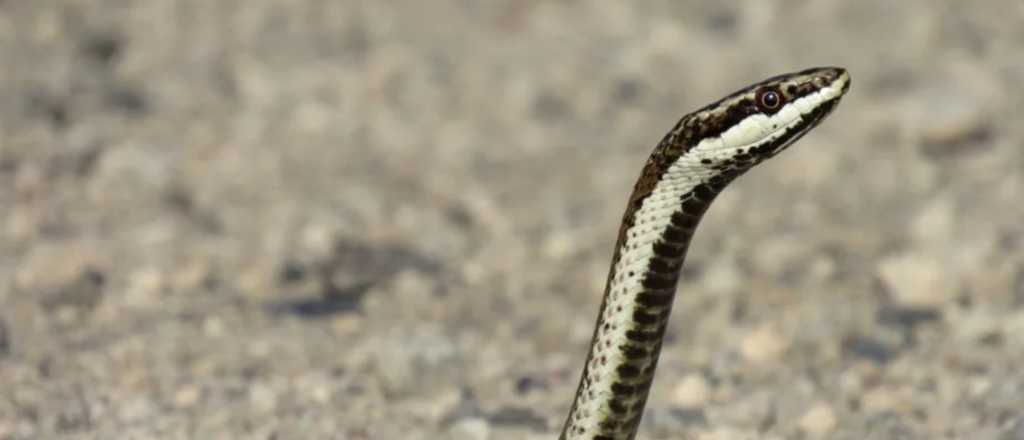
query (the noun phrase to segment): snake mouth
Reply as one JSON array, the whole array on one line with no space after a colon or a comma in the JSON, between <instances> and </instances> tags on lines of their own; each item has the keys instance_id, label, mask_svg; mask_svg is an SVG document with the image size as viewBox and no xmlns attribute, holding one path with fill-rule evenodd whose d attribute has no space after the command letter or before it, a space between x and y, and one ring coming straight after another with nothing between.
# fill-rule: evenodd
<instances>
[{"instance_id":1,"label":"snake mouth","mask_svg":"<svg viewBox=\"0 0 1024 440\"><path fill-rule=\"evenodd\" d=\"M767 151L764 159L773 157L787 148L802 137L809 131L823 121L834 109L839 102L839 98L837 97L822 103L810 113L788 126L776 130L773 135L778 134L777 140L781 140L781 142L770 142L765 145Z\"/></svg>"}]
</instances>

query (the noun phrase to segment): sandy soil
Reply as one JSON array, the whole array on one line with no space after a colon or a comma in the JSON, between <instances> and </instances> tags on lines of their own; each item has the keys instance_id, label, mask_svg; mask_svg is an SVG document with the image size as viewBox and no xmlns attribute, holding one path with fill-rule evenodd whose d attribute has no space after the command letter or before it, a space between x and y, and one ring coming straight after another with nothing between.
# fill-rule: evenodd
<instances>
[{"instance_id":1,"label":"sandy soil","mask_svg":"<svg viewBox=\"0 0 1024 440\"><path fill-rule=\"evenodd\" d=\"M692 247L641 439L1024 439L1024 124L1024 5L1019 1L815 1L673 2L568 1L0 0L0 439L553 439L560 427L581 369L624 201L648 151L679 116L746 84L775 74L817 65L845 65L853 76L853 88L834 116L794 147L736 182L713 206Z\"/></svg>"}]
</instances>

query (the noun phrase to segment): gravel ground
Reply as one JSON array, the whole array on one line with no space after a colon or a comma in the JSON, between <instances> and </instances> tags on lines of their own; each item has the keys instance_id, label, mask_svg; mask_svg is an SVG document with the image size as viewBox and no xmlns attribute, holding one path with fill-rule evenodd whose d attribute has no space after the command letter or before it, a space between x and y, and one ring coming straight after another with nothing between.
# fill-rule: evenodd
<instances>
[{"instance_id":1,"label":"gravel ground","mask_svg":"<svg viewBox=\"0 0 1024 440\"><path fill-rule=\"evenodd\" d=\"M640 438L647 439L1024 439L1024 124L1024 6L1021 2L780 0L739 2L579 1L13 0L0 1L0 382L0 439L553 439L564 419L581 370L624 202L647 153L680 115L763 77L816 65L847 66L854 85L835 115L787 152L740 179L713 205L693 244Z\"/></svg>"}]
</instances>

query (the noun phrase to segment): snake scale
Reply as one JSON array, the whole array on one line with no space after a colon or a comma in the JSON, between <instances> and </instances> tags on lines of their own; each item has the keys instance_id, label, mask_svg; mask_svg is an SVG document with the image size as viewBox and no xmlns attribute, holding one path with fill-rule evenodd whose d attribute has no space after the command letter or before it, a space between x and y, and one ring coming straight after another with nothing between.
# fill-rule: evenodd
<instances>
[{"instance_id":1,"label":"snake scale","mask_svg":"<svg viewBox=\"0 0 1024 440\"><path fill-rule=\"evenodd\" d=\"M610 271L587 360L567 419L559 439L614 440L635 439L654 375L676 288L676 284L694 231L713 199L736 177L791 145L830 114L850 87L850 77L842 67L820 67L772 77L738 91L683 117L656 146L647 161L629 199L615 245Z\"/></svg>"}]
</instances>

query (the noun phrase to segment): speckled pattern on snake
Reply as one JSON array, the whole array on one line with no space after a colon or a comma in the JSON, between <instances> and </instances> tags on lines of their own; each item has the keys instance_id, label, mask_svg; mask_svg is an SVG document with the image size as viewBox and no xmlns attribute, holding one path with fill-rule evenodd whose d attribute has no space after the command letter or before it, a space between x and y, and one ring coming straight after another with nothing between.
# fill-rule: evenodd
<instances>
[{"instance_id":1,"label":"speckled pattern on snake","mask_svg":"<svg viewBox=\"0 0 1024 440\"><path fill-rule=\"evenodd\" d=\"M630 196L618 235L607 282L590 349L573 403L559 439L614 440L635 438L654 375L681 268L693 233L712 200L736 177L789 146L830 115L850 86L850 77L843 68L821 67L773 77L742 89L681 118L653 150Z\"/></svg>"}]
</instances>

